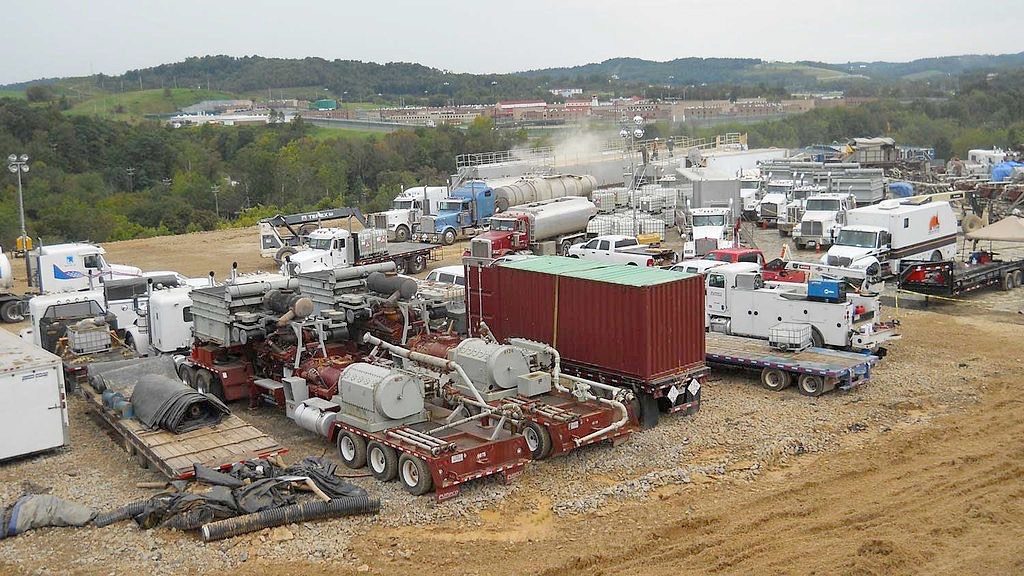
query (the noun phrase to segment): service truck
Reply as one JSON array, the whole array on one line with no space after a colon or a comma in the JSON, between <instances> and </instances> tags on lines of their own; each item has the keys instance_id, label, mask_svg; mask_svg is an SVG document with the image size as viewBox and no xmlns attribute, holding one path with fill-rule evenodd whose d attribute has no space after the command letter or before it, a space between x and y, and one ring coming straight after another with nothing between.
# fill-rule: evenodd
<instances>
[{"instance_id":1,"label":"service truck","mask_svg":"<svg viewBox=\"0 0 1024 576\"><path fill-rule=\"evenodd\" d=\"M846 294L842 281L820 281L801 290L780 285L767 288L755 263L736 263L710 269L705 275L706 299L706 326L709 331L766 339L770 337L773 329L782 323L809 326L810 345L818 348L826 346L849 350L878 352L883 343L898 337L893 324L879 322L880 308L878 295Z\"/></svg>"},{"instance_id":2,"label":"service truck","mask_svg":"<svg viewBox=\"0 0 1024 576\"><path fill-rule=\"evenodd\" d=\"M570 247L567 255L571 257L610 263L615 263L636 266L668 266L674 263L676 259L676 254L673 250L640 243L636 237L620 235L603 235L594 238L584 244L577 244Z\"/></svg>"},{"instance_id":3,"label":"service truck","mask_svg":"<svg viewBox=\"0 0 1024 576\"><path fill-rule=\"evenodd\" d=\"M399 272L414 274L421 272L426 268L428 261L434 259L434 253L437 247L429 244L410 242L400 242L388 243L386 230L372 229L351 232L340 228L321 228L310 233L307 238L308 249L293 255L282 265L282 273L287 272L293 274L304 273L390 261L394 261Z\"/></svg>"},{"instance_id":4,"label":"service truck","mask_svg":"<svg viewBox=\"0 0 1024 576\"><path fill-rule=\"evenodd\" d=\"M495 212L495 192L485 181L474 180L466 183L454 190L450 197L440 200L436 212L421 217L417 237L425 241L434 242L440 241L443 245L451 245L460 237L475 234L486 225Z\"/></svg>"},{"instance_id":5,"label":"service truck","mask_svg":"<svg viewBox=\"0 0 1024 576\"><path fill-rule=\"evenodd\" d=\"M445 200L448 196L448 188L444 186L420 186L406 189L393 199L391 209L383 212L369 214L369 222L373 228L387 230L389 240L400 242L405 242L411 239L419 227L422 216L436 214L439 209L439 203Z\"/></svg>"},{"instance_id":6,"label":"service truck","mask_svg":"<svg viewBox=\"0 0 1024 576\"><path fill-rule=\"evenodd\" d=\"M587 223L597 214L597 207L586 197L567 196L519 206L491 217L489 231L479 235L471 241L470 253L476 258L495 258L509 254L527 251L545 255L565 255L573 245L585 240Z\"/></svg>"},{"instance_id":7,"label":"service truck","mask_svg":"<svg viewBox=\"0 0 1024 576\"><path fill-rule=\"evenodd\" d=\"M958 224L956 216L948 202L930 202L923 204L909 204L894 200L886 200L879 204L854 209L847 212L847 224L840 229L833 244L821 259L823 263L835 266L867 268L877 264L881 277L888 277L899 273L901 260L921 260L934 261L951 260L955 255Z\"/></svg>"},{"instance_id":8,"label":"service truck","mask_svg":"<svg viewBox=\"0 0 1024 576\"><path fill-rule=\"evenodd\" d=\"M804 205L802 217L792 231L792 236L797 249L804 249L809 247L822 248L832 244L839 231L846 222L846 213L856 207L856 198L850 194L832 193L820 193L808 197Z\"/></svg>"},{"instance_id":9,"label":"service truck","mask_svg":"<svg viewBox=\"0 0 1024 576\"><path fill-rule=\"evenodd\" d=\"M691 258L702 256L713 250L732 245L734 225L732 207L709 207L690 210L689 228L683 250L683 258Z\"/></svg>"}]
</instances>

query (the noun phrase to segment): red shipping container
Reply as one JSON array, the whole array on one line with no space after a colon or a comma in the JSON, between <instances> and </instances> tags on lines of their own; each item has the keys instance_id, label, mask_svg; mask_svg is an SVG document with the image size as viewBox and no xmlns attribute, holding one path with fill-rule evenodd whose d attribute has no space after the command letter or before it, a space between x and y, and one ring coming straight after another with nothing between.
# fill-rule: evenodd
<instances>
[{"instance_id":1,"label":"red shipping container","mask_svg":"<svg viewBox=\"0 0 1024 576\"><path fill-rule=\"evenodd\" d=\"M564 362L594 369L598 372L650 387L659 387L705 372L704 286L702 277L657 269L605 264L558 257L540 257L488 267L467 266L467 307L473 329L482 317L497 338L521 337L548 343L558 350Z\"/></svg>"}]
</instances>

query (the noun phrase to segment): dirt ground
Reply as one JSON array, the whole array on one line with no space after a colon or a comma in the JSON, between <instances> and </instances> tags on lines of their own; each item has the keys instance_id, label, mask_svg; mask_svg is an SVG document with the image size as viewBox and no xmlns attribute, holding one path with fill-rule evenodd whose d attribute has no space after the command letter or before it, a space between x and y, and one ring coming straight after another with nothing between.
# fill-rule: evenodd
<instances>
[{"instance_id":1,"label":"dirt ground","mask_svg":"<svg viewBox=\"0 0 1024 576\"><path fill-rule=\"evenodd\" d=\"M0 574L82 574L231 572L238 574L471 574L1024 574L1024 404L1016 390L1023 359L1019 352L1024 320L1014 309L1024 289L1008 294L994 292L924 311L899 310L905 333L865 387L808 400L792 391L764 392L748 374L716 373L705 389L703 409L693 418L670 417L619 447L598 447L533 465L509 488L493 482L468 486L459 498L442 504L407 495L394 483L382 486L365 477L352 480L382 499L385 509L378 517L328 521L290 527L285 536L265 532L205 546L193 536L160 529L144 532L127 522L101 529L44 529L0 542ZM72 443L68 449L0 465L0 503L18 494L24 480L104 510L147 495L134 483L158 479L155 473L136 468L106 431L77 399L72 402ZM172 269L195 277L214 270L222 279L236 260L241 270L273 269L272 260L259 258L254 228L107 244L109 260L154 269ZM236 407L236 412L291 448L290 461L312 454L337 458L329 445L268 408L252 413ZM779 244L774 231L758 232L758 243L770 254ZM452 246L434 266L457 262L462 248Z\"/></svg>"}]
</instances>

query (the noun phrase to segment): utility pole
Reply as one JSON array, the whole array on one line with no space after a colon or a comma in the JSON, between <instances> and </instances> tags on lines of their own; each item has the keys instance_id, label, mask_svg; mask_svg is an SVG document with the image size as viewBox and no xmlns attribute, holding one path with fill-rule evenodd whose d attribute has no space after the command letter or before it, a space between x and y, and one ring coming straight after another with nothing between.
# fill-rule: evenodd
<instances>
[{"instance_id":1,"label":"utility pole","mask_svg":"<svg viewBox=\"0 0 1024 576\"><path fill-rule=\"evenodd\" d=\"M133 177L137 169L133 167L130 167L125 170L128 176L130 193L134 191L133 181Z\"/></svg>"},{"instance_id":2,"label":"utility pole","mask_svg":"<svg viewBox=\"0 0 1024 576\"><path fill-rule=\"evenodd\" d=\"M219 221L219 205L218 194L220 186L215 184L211 186L211 190L214 196L215 202L215 213Z\"/></svg>"}]
</instances>

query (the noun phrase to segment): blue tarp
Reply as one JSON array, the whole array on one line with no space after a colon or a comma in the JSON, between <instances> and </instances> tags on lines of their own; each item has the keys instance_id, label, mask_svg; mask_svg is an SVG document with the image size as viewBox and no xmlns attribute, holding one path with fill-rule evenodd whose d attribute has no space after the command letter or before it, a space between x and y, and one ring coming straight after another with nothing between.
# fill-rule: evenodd
<instances>
[{"instance_id":1,"label":"blue tarp","mask_svg":"<svg viewBox=\"0 0 1024 576\"><path fill-rule=\"evenodd\" d=\"M1013 172L1014 168L1024 168L1024 162L1006 161L994 166L991 171L991 180L994 182L1002 182L1009 179Z\"/></svg>"},{"instance_id":2,"label":"blue tarp","mask_svg":"<svg viewBox=\"0 0 1024 576\"><path fill-rule=\"evenodd\" d=\"M914 195L914 190L913 185L907 182L892 182L888 185L891 197L896 198L906 198Z\"/></svg>"}]
</instances>

